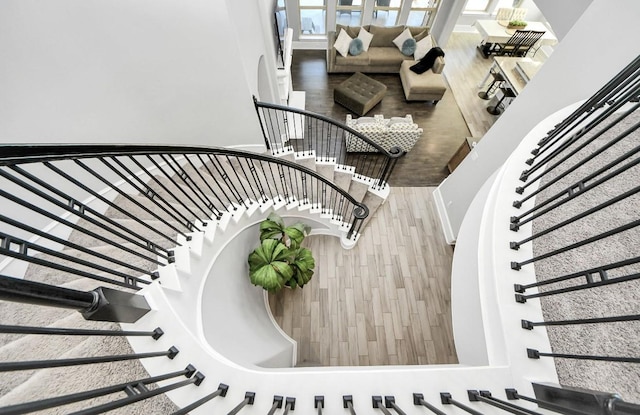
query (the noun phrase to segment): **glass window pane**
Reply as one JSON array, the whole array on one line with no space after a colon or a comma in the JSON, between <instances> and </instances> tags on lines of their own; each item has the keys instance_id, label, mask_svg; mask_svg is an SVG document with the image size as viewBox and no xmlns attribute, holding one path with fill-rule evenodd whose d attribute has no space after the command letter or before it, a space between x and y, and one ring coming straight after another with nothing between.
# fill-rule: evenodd
<instances>
[{"instance_id":1,"label":"glass window pane","mask_svg":"<svg viewBox=\"0 0 640 415\"><path fill-rule=\"evenodd\" d=\"M338 10L336 16L336 23L339 24L349 26L360 26L362 14L361 11L349 10Z\"/></svg>"},{"instance_id":2,"label":"glass window pane","mask_svg":"<svg viewBox=\"0 0 640 415\"><path fill-rule=\"evenodd\" d=\"M301 5L299 6L316 6L314 7L322 6L326 6L326 1L324 0L300 0L299 4Z\"/></svg>"},{"instance_id":3,"label":"glass window pane","mask_svg":"<svg viewBox=\"0 0 640 415\"><path fill-rule=\"evenodd\" d=\"M392 26L396 25L398 14L398 10L376 10L373 17L372 22L373 25L382 26Z\"/></svg>"},{"instance_id":4,"label":"glass window pane","mask_svg":"<svg viewBox=\"0 0 640 415\"><path fill-rule=\"evenodd\" d=\"M489 0L468 0L467 4L465 6L465 11L486 11L488 6Z\"/></svg>"},{"instance_id":5,"label":"glass window pane","mask_svg":"<svg viewBox=\"0 0 640 415\"><path fill-rule=\"evenodd\" d=\"M301 34L305 35L312 34L326 34L325 23L326 19L325 18L326 13L324 9L303 9L300 11L301 17Z\"/></svg>"},{"instance_id":6,"label":"glass window pane","mask_svg":"<svg viewBox=\"0 0 640 415\"><path fill-rule=\"evenodd\" d=\"M412 3L412 8L426 8L435 7L437 0L413 0Z\"/></svg>"},{"instance_id":7,"label":"glass window pane","mask_svg":"<svg viewBox=\"0 0 640 415\"><path fill-rule=\"evenodd\" d=\"M427 11L410 11L407 21L407 25L410 26L422 26L424 23L426 12Z\"/></svg>"}]
</instances>

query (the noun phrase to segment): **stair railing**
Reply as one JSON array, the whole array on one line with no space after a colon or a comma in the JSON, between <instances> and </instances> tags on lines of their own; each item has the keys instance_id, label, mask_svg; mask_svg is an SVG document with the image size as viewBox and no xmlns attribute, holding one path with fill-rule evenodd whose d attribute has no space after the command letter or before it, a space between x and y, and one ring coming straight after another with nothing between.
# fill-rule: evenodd
<instances>
[{"instance_id":1,"label":"stair railing","mask_svg":"<svg viewBox=\"0 0 640 415\"><path fill-rule=\"evenodd\" d=\"M314 156L320 162L333 162L345 168L353 168L359 177L375 179L373 185L377 188L383 188L388 182L394 169L398 159L407 153L398 147L384 148L366 136L342 123L322 115L299 109L270 103L260 102L254 97L254 103L263 134L266 146L275 156L291 150L299 157ZM372 152L346 152L346 139L360 141L356 148L370 148Z\"/></svg>"},{"instance_id":2,"label":"stair railing","mask_svg":"<svg viewBox=\"0 0 640 415\"><path fill-rule=\"evenodd\" d=\"M60 275L79 276L135 290L159 277L156 268L174 262L173 248L189 238L188 233L205 229L208 222L241 209L263 204L267 202L306 205L341 223L347 238L355 240L368 213L367 207L358 202L342 189L314 171L289 161L249 152L197 147L139 146L3 146L0 158L0 201L6 208L0 214L0 257L12 258L46 269L56 270ZM87 243L92 240L120 254L107 254ZM135 208L122 208L117 200L125 200Z\"/></svg>"},{"instance_id":3,"label":"stair railing","mask_svg":"<svg viewBox=\"0 0 640 415\"><path fill-rule=\"evenodd\" d=\"M637 206L640 189L640 102L640 55L612 80L548 133L531 152L535 156L526 161L527 166L518 179L524 183L514 190L521 197L513 202L513 207L522 211L511 217L509 226L516 236L509 246L514 251L526 247L532 254L509 264L513 271L527 270L537 278L535 282L514 284L515 300L519 303L541 298L543 306L558 307L571 300L572 310L561 319L542 321L521 320L521 327L526 330L544 327L554 331L556 337L565 337L581 329L580 337L590 337L589 348L578 345L565 351L552 342L552 350L525 349L530 359L553 357L557 364L566 360L581 361L581 371L599 372L598 362L616 362L616 368L623 373L638 373L640 361L640 339L637 328L640 317L635 299L628 294L640 290L640 252L635 241L640 233L640 211ZM555 400L545 407L553 409L565 392L552 391L544 394L543 401ZM477 400L499 407L507 405L480 391L474 395ZM580 397L572 404L579 408ZM581 411L561 413L586 413Z\"/></svg>"}]
</instances>

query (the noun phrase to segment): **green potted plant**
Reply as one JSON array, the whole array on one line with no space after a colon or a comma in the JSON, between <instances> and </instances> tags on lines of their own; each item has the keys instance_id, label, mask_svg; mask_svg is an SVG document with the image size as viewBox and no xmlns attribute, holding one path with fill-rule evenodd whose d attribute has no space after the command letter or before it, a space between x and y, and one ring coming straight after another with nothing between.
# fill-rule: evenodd
<instances>
[{"instance_id":1,"label":"green potted plant","mask_svg":"<svg viewBox=\"0 0 640 415\"><path fill-rule=\"evenodd\" d=\"M277 291L286 286L291 288L302 287L311 280L315 266L315 261L310 250L300 246L303 241L310 231L310 227L299 222L287 227L281 217L273 211L260 225L260 244L248 257L250 279L252 284L260 286L269 291Z\"/></svg>"},{"instance_id":2,"label":"green potted plant","mask_svg":"<svg viewBox=\"0 0 640 415\"><path fill-rule=\"evenodd\" d=\"M516 29L520 30L525 28L527 26L527 22L520 20L512 20L508 22L508 26L506 27L509 29Z\"/></svg>"}]
</instances>

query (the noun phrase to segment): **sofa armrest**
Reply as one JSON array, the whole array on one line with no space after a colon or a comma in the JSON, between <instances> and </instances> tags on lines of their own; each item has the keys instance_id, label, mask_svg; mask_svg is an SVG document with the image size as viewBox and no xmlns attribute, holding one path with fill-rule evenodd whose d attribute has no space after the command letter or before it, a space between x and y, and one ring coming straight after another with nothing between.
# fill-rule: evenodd
<instances>
[{"instance_id":1,"label":"sofa armrest","mask_svg":"<svg viewBox=\"0 0 640 415\"><path fill-rule=\"evenodd\" d=\"M327 34L327 48L326 52L327 58L326 57L327 63L327 72L330 73L335 70L336 50L333 46L335 42L336 38L336 31L329 31Z\"/></svg>"},{"instance_id":2,"label":"sofa armrest","mask_svg":"<svg viewBox=\"0 0 640 415\"><path fill-rule=\"evenodd\" d=\"M441 74L443 71L445 64L445 62L444 57L438 56L440 57L437 57L432 67L432 71L437 74Z\"/></svg>"}]
</instances>

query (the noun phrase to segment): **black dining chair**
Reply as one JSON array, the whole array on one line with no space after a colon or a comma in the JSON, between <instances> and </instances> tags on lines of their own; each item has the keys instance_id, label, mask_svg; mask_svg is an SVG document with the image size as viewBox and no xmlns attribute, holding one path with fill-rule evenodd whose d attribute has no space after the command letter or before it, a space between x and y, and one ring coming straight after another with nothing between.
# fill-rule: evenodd
<instances>
[{"instance_id":1,"label":"black dining chair","mask_svg":"<svg viewBox=\"0 0 640 415\"><path fill-rule=\"evenodd\" d=\"M501 56L511 56L524 57L529 51L540 39L544 35L545 31L521 30L517 30L506 43L494 43L491 53Z\"/></svg>"}]
</instances>

